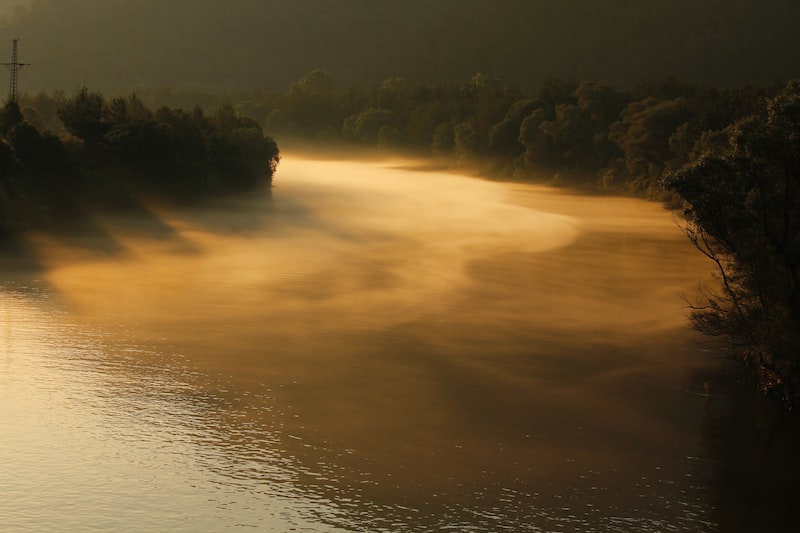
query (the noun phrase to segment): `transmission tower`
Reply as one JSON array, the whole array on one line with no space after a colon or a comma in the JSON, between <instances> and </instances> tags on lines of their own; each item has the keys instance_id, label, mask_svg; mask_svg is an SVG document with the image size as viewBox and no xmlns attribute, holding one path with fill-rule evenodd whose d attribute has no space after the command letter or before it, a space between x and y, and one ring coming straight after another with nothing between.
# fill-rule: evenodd
<instances>
[{"instance_id":1,"label":"transmission tower","mask_svg":"<svg viewBox=\"0 0 800 533\"><path fill-rule=\"evenodd\" d=\"M18 61L18 44L19 39L15 38L12 42L12 57L11 62L1 63L7 67L11 73L9 101L12 102L16 102L18 95L18 72L25 66L30 64L20 63Z\"/></svg>"}]
</instances>

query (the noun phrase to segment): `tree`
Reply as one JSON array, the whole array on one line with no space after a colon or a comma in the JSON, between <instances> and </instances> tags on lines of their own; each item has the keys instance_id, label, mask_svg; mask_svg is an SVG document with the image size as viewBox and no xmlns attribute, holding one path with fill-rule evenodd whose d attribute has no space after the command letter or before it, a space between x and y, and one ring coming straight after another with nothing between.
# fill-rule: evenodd
<instances>
[{"instance_id":1,"label":"tree","mask_svg":"<svg viewBox=\"0 0 800 533\"><path fill-rule=\"evenodd\" d=\"M722 339L756 371L761 388L794 406L800 405L800 83L795 82L786 86L783 92L769 101L763 112L735 124L727 129L729 145L723 153L707 152L685 168L668 176L664 185L684 200L685 231L692 243L716 265L720 286L719 290L704 290L691 305L693 322L700 331Z\"/></svg>"},{"instance_id":2,"label":"tree","mask_svg":"<svg viewBox=\"0 0 800 533\"><path fill-rule=\"evenodd\" d=\"M130 115L128 109L128 102L125 98L119 97L114 97L107 105L103 111L103 117L110 126L126 123L130 121Z\"/></svg>"},{"instance_id":3,"label":"tree","mask_svg":"<svg viewBox=\"0 0 800 533\"><path fill-rule=\"evenodd\" d=\"M378 139L379 132L385 128L396 129L398 120L394 112L383 109L369 108L358 114L345 119L342 132L346 138L354 139L361 143L370 144L376 144Z\"/></svg>"},{"instance_id":4,"label":"tree","mask_svg":"<svg viewBox=\"0 0 800 533\"><path fill-rule=\"evenodd\" d=\"M286 101L286 110L291 118L290 124L301 133L309 134L331 128L338 129L341 124L341 118L336 107L334 97L334 80L330 73L321 69L314 69L291 85Z\"/></svg>"},{"instance_id":5,"label":"tree","mask_svg":"<svg viewBox=\"0 0 800 533\"><path fill-rule=\"evenodd\" d=\"M550 147L550 139L542 132L541 127L548 119L548 114L546 109L542 107L537 107L521 122L518 141L524 148L524 161L526 166L530 169L535 169L538 167L549 164L549 159L551 154Z\"/></svg>"},{"instance_id":6,"label":"tree","mask_svg":"<svg viewBox=\"0 0 800 533\"><path fill-rule=\"evenodd\" d=\"M263 182L270 183L279 159L277 146L271 138L265 137L259 124L252 119L239 115L230 104L222 106L213 116L207 117L199 106L189 112L162 106L154 114L136 105L132 98L127 100L114 100L116 110L112 107L107 110L108 120L129 115L141 117L113 124L103 137L102 147L117 159L118 165L127 168L129 176L160 192L179 199L192 199L212 193L247 190Z\"/></svg>"},{"instance_id":7,"label":"tree","mask_svg":"<svg viewBox=\"0 0 800 533\"><path fill-rule=\"evenodd\" d=\"M502 83L499 79L491 77L483 73L477 73L465 84L460 88L464 102L468 105L470 122L474 124L476 132L487 134L493 125L502 120L511 105L516 101L520 99L521 95L518 91Z\"/></svg>"},{"instance_id":8,"label":"tree","mask_svg":"<svg viewBox=\"0 0 800 533\"><path fill-rule=\"evenodd\" d=\"M291 85L289 92L290 96L326 96L332 93L334 85L334 81L332 75L327 71L323 69L314 69L306 74Z\"/></svg>"},{"instance_id":9,"label":"tree","mask_svg":"<svg viewBox=\"0 0 800 533\"><path fill-rule=\"evenodd\" d=\"M57 114L67 131L72 135L84 141L87 146L97 146L108 128L107 124L104 120L105 101L101 93L90 92L84 85L73 98L65 100L58 110Z\"/></svg>"},{"instance_id":10,"label":"tree","mask_svg":"<svg viewBox=\"0 0 800 533\"><path fill-rule=\"evenodd\" d=\"M479 154L481 143L479 130L470 122L462 122L454 127L453 133L454 149L457 156L462 160L467 160Z\"/></svg>"},{"instance_id":11,"label":"tree","mask_svg":"<svg viewBox=\"0 0 800 533\"><path fill-rule=\"evenodd\" d=\"M539 126L540 131L548 138L550 160L562 167L570 167L581 166L591 161L592 157L593 124L589 116L576 105L572 104L561 104L555 107L555 119L542 122Z\"/></svg>"},{"instance_id":12,"label":"tree","mask_svg":"<svg viewBox=\"0 0 800 533\"><path fill-rule=\"evenodd\" d=\"M616 143L624 155L625 168L630 176L639 182L639 187L644 191L660 180L666 167L666 163L673 158L670 145L670 140L678 128L690 118L685 99L659 100L653 97L630 103L621 114L621 119L611 126L609 138Z\"/></svg>"},{"instance_id":13,"label":"tree","mask_svg":"<svg viewBox=\"0 0 800 533\"><path fill-rule=\"evenodd\" d=\"M442 122L433 130L432 137L431 148L433 155L440 156L451 154L454 149L453 129L448 122Z\"/></svg>"},{"instance_id":14,"label":"tree","mask_svg":"<svg viewBox=\"0 0 800 533\"><path fill-rule=\"evenodd\" d=\"M520 155L524 151L524 147L519 141L520 128L524 119L532 113L535 108L535 103L531 100L525 99L514 103L507 112L504 118L493 126L489 133L488 145L490 152L503 157L514 158Z\"/></svg>"},{"instance_id":15,"label":"tree","mask_svg":"<svg viewBox=\"0 0 800 533\"><path fill-rule=\"evenodd\" d=\"M20 110L19 105L14 101L8 101L0 112L0 135L4 136L15 126L24 120L23 114Z\"/></svg>"},{"instance_id":16,"label":"tree","mask_svg":"<svg viewBox=\"0 0 800 533\"><path fill-rule=\"evenodd\" d=\"M616 90L607 82L582 81L572 94L576 97L578 107L596 123L606 127L618 119L620 113L628 103L628 96Z\"/></svg>"},{"instance_id":17,"label":"tree","mask_svg":"<svg viewBox=\"0 0 800 533\"><path fill-rule=\"evenodd\" d=\"M252 119L237 114L231 106L223 106L214 115L209 123L208 141L209 165L214 179L211 185L224 192L249 190L261 183L270 184L280 158L277 145L273 139L264 135L261 126ZM197 115L195 120L201 120Z\"/></svg>"},{"instance_id":18,"label":"tree","mask_svg":"<svg viewBox=\"0 0 800 533\"><path fill-rule=\"evenodd\" d=\"M0 140L0 184L6 178L12 174L12 172L18 164L13 148L4 140Z\"/></svg>"},{"instance_id":19,"label":"tree","mask_svg":"<svg viewBox=\"0 0 800 533\"><path fill-rule=\"evenodd\" d=\"M378 90L377 99L378 106L383 109L392 109L399 110L404 108L405 104L405 100L408 90L408 84L405 79L398 77L390 77L385 80Z\"/></svg>"}]
</instances>

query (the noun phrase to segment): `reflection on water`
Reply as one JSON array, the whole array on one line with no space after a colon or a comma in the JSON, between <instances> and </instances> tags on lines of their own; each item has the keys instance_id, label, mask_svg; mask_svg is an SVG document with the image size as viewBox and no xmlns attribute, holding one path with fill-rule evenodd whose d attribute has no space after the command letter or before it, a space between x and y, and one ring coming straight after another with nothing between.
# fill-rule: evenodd
<instances>
[{"instance_id":1,"label":"reflection on water","mask_svg":"<svg viewBox=\"0 0 800 533\"><path fill-rule=\"evenodd\" d=\"M407 170L390 164L315 161L285 157L272 196L225 202L197 211L111 216L97 220L76 238L35 237L30 244L41 271L22 272L0 287L0 454L5 464L0 513L10 530L213 530L246 525L277 531L675 531L716 529L709 460L703 450L703 425L709 399L692 375L710 362L686 326L680 292L691 292L709 268L692 252L668 214L656 206L632 200L580 197L538 187L492 183L445 174Z\"/></svg>"}]
</instances>

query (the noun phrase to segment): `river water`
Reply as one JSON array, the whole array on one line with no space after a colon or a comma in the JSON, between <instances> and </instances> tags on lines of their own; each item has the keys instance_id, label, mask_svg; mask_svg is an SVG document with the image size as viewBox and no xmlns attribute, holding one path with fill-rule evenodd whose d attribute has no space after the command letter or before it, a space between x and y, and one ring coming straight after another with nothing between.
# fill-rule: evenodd
<instances>
[{"instance_id":1,"label":"river water","mask_svg":"<svg viewBox=\"0 0 800 533\"><path fill-rule=\"evenodd\" d=\"M0 516L3 531L217 531L247 527L270 531L715 531L724 529L719 460L708 440L722 399L714 387L719 363L688 327L681 293L692 294L711 269L686 241L670 214L654 204L629 199L588 197L536 186L491 182L413 166L407 161L324 161L289 155L282 161L272 193L216 203L200 209L166 210L154 205L135 213L106 214L62 234L32 235L17 255L5 255L0 290Z\"/></svg>"}]
</instances>

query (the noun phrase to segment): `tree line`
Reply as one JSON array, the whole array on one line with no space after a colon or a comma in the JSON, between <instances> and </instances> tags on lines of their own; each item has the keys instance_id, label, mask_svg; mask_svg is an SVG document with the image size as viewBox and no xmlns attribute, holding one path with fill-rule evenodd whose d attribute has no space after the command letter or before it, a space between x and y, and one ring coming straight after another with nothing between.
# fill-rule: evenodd
<instances>
[{"instance_id":1,"label":"tree line","mask_svg":"<svg viewBox=\"0 0 800 533\"><path fill-rule=\"evenodd\" d=\"M620 193L664 198L660 180L665 172L677 170L715 143L722 142L720 133L726 126L755 112L766 97L776 94L779 88L751 86L725 89L698 86L673 78L644 82L624 89L605 82L550 78L533 94L526 94L496 78L480 73L462 83L414 84L393 76L376 85L338 88L331 73L317 69L296 80L285 93L254 92L236 97L236 109L260 122L267 130L286 136L405 151L448 158L468 166L481 165L504 176L520 179L553 180Z\"/></svg>"},{"instance_id":2,"label":"tree line","mask_svg":"<svg viewBox=\"0 0 800 533\"><path fill-rule=\"evenodd\" d=\"M480 73L461 83L414 84L393 76L378 84L339 87L331 73L317 68L295 81L285 92L253 91L224 94L180 91L167 88L152 88L139 91L141 101L152 107L173 106L190 109L200 101L205 109L221 108L231 103L239 116L248 117L273 135L393 150L446 158L466 166L482 165L486 170L517 179L554 180L618 193L665 197L660 182L663 173L681 168L709 146L722 141L719 133L728 125L753 113L766 97L776 94L780 87L751 86L722 89L698 86L673 78L643 82L631 87L615 87L607 82L549 79L530 95L496 78ZM65 134L57 111L65 99L62 93L21 97L20 104L25 118L42 129Z\"/></svg>"},{"instance_id":3,"label":"tree line","mask_svg":"<svg viewBox=\"0 0 800 533\"><path fill-rule=\"evenodd\" d=\"M198 105L190 111L162 106L153 111L135 95L109 99L84 87L70 97L58 93L8 102L0 112L0 233L10 234L77 214L88 208L125 205L149 195L176 201L193 201L207 196L245 191L261 185L270 185L279 160L279 150L273 138L265 135L260 124L225 104L208 116Z\"/></svg>"}]
</instances>

